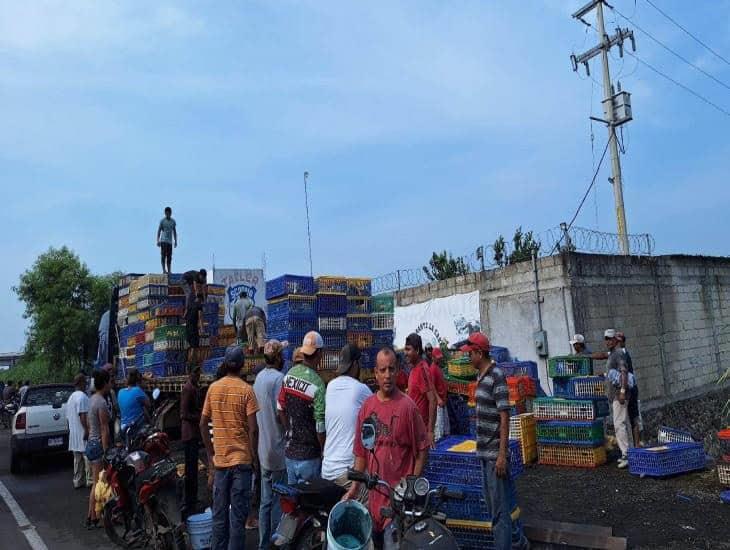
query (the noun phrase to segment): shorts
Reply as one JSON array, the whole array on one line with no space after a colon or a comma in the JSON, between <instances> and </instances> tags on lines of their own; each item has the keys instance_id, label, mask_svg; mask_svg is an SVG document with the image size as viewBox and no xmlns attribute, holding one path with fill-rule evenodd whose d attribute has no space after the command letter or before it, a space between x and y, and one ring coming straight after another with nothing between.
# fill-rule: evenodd
<instances>
[{"instance_id":1,"label":"shorts","mask_svg":"<svg viewBox=\"0 0 730 550\"><path fill-rule=\"evenodd\" d=\"M163 260L167 259L171 259L172 255L172 250L173 248L172 243L164 242L160 242L161 257Z\"/></svg>"},{"instance_id":2,"label":"shorts","mask_svg":"<svg viewBox=\"0 0 730 550\"><path fill-rule=\"evenodd\" d=\"M103 448L101 440L89 439L87 443L85 454L90 463L96 463L100 462L103 456Z\"/></svg>"},{"instance_id":3,"label":"shorts","mask_svg":"<svg viewBox=\"0 0 730 550\"><path fill-rule=\"evenodd\" d=\"M186 336L187 342L189 347L194 348L199 348L199 335L197 323L195 323L194 327L188 328L186 331Z\"/></svg>"}]
</instances>

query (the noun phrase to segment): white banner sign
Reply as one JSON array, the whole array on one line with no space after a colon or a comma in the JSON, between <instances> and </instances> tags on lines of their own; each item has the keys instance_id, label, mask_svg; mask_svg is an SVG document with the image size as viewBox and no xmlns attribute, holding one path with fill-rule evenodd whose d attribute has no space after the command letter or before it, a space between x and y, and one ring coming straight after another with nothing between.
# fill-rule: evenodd
<instances>
[{"instance_id":1,"label":"white banner sign","mask_svg":"<svg viewBox=\"0 0 730 550\"><path fill-rule=\"evenodd\" d=\"M232 324L232 308L242 291L246 291L250 299L259 307L266 311L265 286L264 274L262 269L223 269L213 268L213 282L216 284L222 284L226 286L226 324Z\"/></svg>"},{"instance_id":2,"label":"white banner sign","mask_svg":"<svg viewBox=\"0 0 730 550\"><path fill-rule=\"evenodd\" d=\"M414 332L421 336L424 346L429 343L434 346L446 342L452 344L466 339L471 332L480 331L479 290L468 293L433 299L422 303L401 307L396 307L394 312L395 342L396 347L404 347L407 335Z\"/></svg>"}]
</instances>

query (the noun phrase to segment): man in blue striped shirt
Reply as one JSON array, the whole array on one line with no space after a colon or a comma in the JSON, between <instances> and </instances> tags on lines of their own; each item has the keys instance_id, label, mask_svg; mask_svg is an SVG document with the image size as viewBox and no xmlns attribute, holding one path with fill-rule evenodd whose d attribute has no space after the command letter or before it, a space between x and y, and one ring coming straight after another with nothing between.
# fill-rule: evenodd
<instances>
[{"instance_id":1,"label":"man in blue striped shirt","mask_svg":"<svg viewBox=\"0 0 730 550\"><path fill-rule=\"evenodd\" d=\"M503 371L497 367L489 355L490 345L488 338L480 332L470 334L466 345L461 348L463 353L468 353L472 364L478 371L476 395L476 430L477 454L481 462L482 470L484 499L491 513L492 529L496 550L507 550L513 547L511 510L516 506L514 485L510 475L508 442L510 415L509 391ZM515 543L514 548L523 548L528 547L527 539L522 536Z\"/></svg>"}]
</instances>

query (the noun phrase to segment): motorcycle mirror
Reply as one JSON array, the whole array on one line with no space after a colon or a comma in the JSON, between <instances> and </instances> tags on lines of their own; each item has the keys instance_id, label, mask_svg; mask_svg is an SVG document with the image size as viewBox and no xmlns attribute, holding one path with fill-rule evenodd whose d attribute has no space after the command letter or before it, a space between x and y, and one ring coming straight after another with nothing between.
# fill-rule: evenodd
<instances>
[{"instance_id":1,"label":"motorcycle mirror","mask_svg":"<svg viewBox=\"0 0 730 550\"><path fill-rule=\"evenodd\" d=\"M373 419L369 418L364 420L361 427L361 440L363 447L371 451L374 450L376 441L376 433L377 433L375 421Z\"/></svg>"},{"instance_id":2,"label":"motorcycle mirror","mask_svg":"<svg viewBox=\"0 0 730 550\"><path fill-rule=\"evenodd\" d=\"M158 388L154 388L152 394L153 400L155 400L159 399L161 392L162 391Z\"/></svg>"}]
</instances>

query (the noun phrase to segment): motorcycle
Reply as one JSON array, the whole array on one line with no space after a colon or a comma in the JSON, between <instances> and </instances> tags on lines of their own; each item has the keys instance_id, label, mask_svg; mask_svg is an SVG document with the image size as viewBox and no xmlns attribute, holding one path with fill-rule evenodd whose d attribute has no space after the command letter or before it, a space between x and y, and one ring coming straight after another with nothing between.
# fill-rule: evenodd
<instances>
[{"instance_id":1,"label":"motorcycle","mask_svg":"<svg viewBox=\"0 0 730 550\"><path fill-rule=\"evenodd\" d=\"M0 424L5 428L10 428L12 424L12 421L19 408L19 396L14 397L6 402L0 401Z\"/></svg>"},{"instance_id":2,"label":"motorcycle","mask_svg":"<svg viewBox=\"0 0 730 550\"><path fill-rule=\"evenodd\" d=\"M169 440L164 432L152 430L141 437L133 439L142 448L131 450L125 447L118 447L108 450L104 458L104 480L111 488L112 497L103 506L103 524L107 535L113 543L124 548L140 546L164 550L182 550L186 547L181 506L182 482L178 479L176 463L169 458Z\"/></svg>"},{"instance_id":3,"label":"motorcycle","mask_svg":"<svg viewBox=\"0 0 730 550\"><path fill-rule=\"evenodd\" d=\"M325 547L326 530L329 512L342 498L346 490L330 480L318 479L311 482L302 482L295 485L279 484L274 484L273 490L280 498L282 516L278 527L272 538L270 549L286 549L309 550Z\"/></svg>"},{"instance_id":4,"label":"motorcycle","mask_svg":"<svg viewBox=\"0 0 730 550\"><path fill-rule=\"evenodd\" d=\"M348 478L365 484L370 491L382 491L389 499L390 505L380 510L383 517L391 520L384 530L383 549L388 550L414 550L418 549L441 550L459 549L456 540L445 524L447 516L438 510L438 504L447 500L464 500L463 492L450 490L444 487L431 488L429 482L426 478L410 475L402 479L395 487L373 475L350 469L348 473ZM374 454L376 427L374 422L369 419L363 423L361 430L361 439L364 447Z\"/></svg>"}]
</instances>

